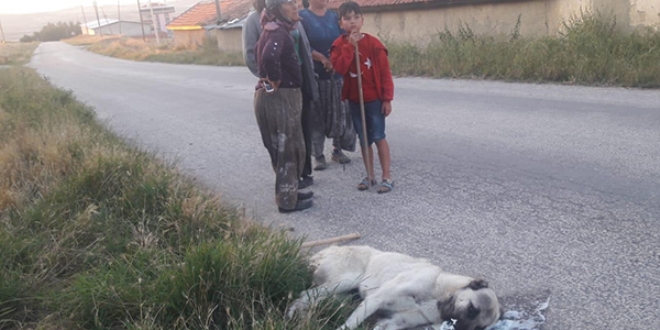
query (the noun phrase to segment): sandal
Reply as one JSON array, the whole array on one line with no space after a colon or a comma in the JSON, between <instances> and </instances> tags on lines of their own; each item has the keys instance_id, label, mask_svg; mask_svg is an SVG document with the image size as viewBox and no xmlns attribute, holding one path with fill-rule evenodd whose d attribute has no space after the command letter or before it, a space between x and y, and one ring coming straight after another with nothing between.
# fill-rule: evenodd
<instances>
[{"instance_id":1,"label":"sandal","mask_svg":"<svg viewBox=\"0 0 660 330\"><path fill-rule=\"evenodd\" d=\"M371 181L371 185L369 184L369 180L368 177L366 177L357 185L357 189L361 191L363 191L368 190L370 186L376 186L375 185L378 183L374 180Z\"/></svg>"},{"instance_id":2,"label":"sandal","mask_svg":"<svg viewBox=\"0 0 660 330\"><path fill-rule=\"evenodd\" d=\"M383 179L377 191L379 194L387 193L393 190L394 186L394 184L392 180L390 179Z\"/></svg>"}]
</instances>

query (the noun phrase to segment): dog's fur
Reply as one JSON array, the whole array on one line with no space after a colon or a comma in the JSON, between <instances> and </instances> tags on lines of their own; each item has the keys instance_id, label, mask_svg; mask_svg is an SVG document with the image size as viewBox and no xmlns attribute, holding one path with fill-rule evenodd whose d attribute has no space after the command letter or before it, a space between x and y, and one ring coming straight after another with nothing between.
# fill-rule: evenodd
<instances>
[{"instance_id":1,"label":"dog's fur","mask_svg":"<svg viewBox=\"0 0 660 330\"><path fill-rule=\"evenodd\" d=\"M398 253L380 251L367 246L331 246L312 256L310 260L314 270L313 277L314 287L302 293L288 310L288 316L293 317L296 313L307 310L309 306L333 294L347 293L357 289L363 300L339 329L344 330L357 328L368 317L378 311L388 313L391 317L378 321L375 330L393 330L406 329L429 324L438 324L446 320L454 320L455 330L476 330L483 329L495 323L502 314L498 300L494 292L485 281L444 272L438 267L425 260Z\"/></svg>"}]
</instances>

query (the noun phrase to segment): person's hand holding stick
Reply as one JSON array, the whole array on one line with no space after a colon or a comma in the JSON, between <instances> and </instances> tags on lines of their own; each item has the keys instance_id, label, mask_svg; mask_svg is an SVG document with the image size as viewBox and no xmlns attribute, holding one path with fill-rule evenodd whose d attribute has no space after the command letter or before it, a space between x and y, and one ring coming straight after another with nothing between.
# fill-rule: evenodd
<instances>
[{"instance_id":1,"label":"person's hand holding stick","mask_svg":"<svg viewBox=\"0 0 660 330\"><path fill-rule=\"evenodd\" d=\"M362 38L362 34L357 30L353 30L349 36L349 42L355 46L355 58L359 97L362 123L363 141L363 157L365 157L365 167L366 167L369 185L371 188L374 178L372 171L371 159L369 149L365 110L363 93L362 80L358 42Z\"/></svg>"}]
</instances>

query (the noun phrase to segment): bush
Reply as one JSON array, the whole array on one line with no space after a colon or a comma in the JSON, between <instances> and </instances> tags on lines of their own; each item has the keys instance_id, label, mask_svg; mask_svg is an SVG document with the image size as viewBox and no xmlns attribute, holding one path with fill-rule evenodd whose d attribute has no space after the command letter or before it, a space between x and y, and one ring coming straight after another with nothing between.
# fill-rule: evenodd
<instances>
[{"instance_id":1,"label":"bush","mask_svg":"<svg viewBox=\"0 0 660 330\"><path fill-rule=\"evenodd\" d=\"M526 38L518 32L519 20L516 28L510 35L492 36L478 36L464 23L455 34L447 30L441 33L424 49L409 44L388 43L392 72L397 75L415 75L439 77L469 78L474 77L481 78L539 82L545 81L594 85L610 85L632 87L660 87L660 36L660 32L646 29L627 34L617 30L615 17L582 12L565 23L561 35L557 37Z\"/></svg>"}]
</instances>

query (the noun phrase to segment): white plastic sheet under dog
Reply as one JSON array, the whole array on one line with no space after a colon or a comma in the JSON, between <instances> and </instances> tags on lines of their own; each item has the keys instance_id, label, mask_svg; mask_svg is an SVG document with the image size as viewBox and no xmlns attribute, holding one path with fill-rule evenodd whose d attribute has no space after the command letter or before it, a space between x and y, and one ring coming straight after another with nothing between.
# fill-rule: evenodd
<instances>
[{"instance_id":1,"label":"white plastic sheet under dog","mask_svg":"<svg viewBox=\"0 0 660 330\"><path fill-rule=\"evenodd\" d=\"M517 306L513 309L506 311L499 321L485 330L539 330L546 320L546 319L543 313L549 306L550 297L546 300L538 304L537 308L528 309ZM421 330L455 330L451 322L443 322L442 324L429 326L421 328Z\"/></svg>"}]
</instances>

